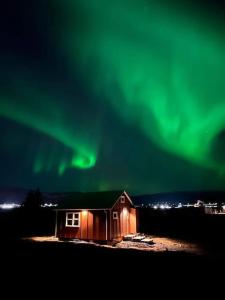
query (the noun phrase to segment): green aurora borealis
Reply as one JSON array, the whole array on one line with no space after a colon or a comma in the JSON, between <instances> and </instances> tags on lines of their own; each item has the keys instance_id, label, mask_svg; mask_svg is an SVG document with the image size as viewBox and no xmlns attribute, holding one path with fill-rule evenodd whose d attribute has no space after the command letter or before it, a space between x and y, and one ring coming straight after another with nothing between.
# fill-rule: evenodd
<instances>
[{"instance_id":1,"label":"green aurora borealis","mask_svg":"<svg viewBox=\"0 0 225 300\"><path fill-rule=\"evenodd\" d=\"M95 190L125 188L134 192L153 192L194 189L223 188L225 184L225 31L223 15L212 9L210 2L198 6L189 1L123 0L108 1L104 0L60 0L32 1L24 0L17 4L12 0L2 10L1 26L0 77L0 124L3 134L0 153L1 161L1 186L9 185L36 186L46 190Z\"/></svg>"}]
</instances>

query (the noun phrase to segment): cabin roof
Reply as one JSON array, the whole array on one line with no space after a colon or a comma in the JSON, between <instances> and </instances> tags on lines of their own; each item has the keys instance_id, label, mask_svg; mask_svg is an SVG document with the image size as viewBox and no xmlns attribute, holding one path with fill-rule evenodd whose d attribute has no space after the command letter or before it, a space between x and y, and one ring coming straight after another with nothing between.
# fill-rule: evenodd
<instances>
[{"instance_id":1,"label":"cabin roof","mask_svg":"<svg viewBox=\"0 0 225 300\"><path fill-rule=\"evenodd\" d=\"M62 199L58 205L57 209L108 209L112 207L117 200L124 192L124 190L121 190L117 191L110 191L96 192L78 193L74 193L68 194Z\"/></svg>"}]
</instances>

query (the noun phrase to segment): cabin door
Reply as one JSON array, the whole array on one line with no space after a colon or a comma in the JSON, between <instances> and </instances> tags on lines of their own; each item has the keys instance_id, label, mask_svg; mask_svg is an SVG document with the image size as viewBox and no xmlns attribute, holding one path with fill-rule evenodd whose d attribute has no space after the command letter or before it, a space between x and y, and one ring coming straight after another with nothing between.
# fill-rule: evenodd
<instances>
[{"instance_id":1,"label":"cabin door","mask_svg":"<svg viewBox=\"0 0 225 300\"><path fill-rule=\"evenodd\" d=\"M122 231L121 229L122 233L122 236L124 236L128 234L129 234L129 212L127 208L125 207L124 207L121 213L121 220L122 218L121 222L122 228L121 227Z\"/></svg>"}]
</instances>

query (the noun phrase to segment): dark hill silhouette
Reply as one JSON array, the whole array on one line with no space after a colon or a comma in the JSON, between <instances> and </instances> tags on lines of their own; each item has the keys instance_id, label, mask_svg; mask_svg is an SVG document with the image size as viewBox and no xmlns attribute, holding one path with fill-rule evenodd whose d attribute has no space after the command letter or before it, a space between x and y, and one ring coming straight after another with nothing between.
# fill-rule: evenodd
<instances>
[{"instance_id":1,"label":"dark hill silhouette","mask_svg":"<svg viewBox=\"0 0 225 300\"><path fill-rule=\"evenodd\" d=\"M179 204L179 203L186 204L191 204L195 203L199 200L201 200L207 203L210 202L225 202L225 190L215 191L210 190L208 191L180 191L164 193L151 194L147 195L141 195L133 196L132 198L134 201L136 205L146 205L158 203Z\"/></svg>"}]
</instances>

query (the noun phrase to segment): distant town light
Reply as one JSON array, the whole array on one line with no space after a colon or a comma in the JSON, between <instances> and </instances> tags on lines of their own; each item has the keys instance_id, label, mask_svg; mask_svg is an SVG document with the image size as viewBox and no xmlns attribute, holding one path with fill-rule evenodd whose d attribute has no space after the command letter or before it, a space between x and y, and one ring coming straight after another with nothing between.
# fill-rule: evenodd
<instances>
[{"instance_id":1,"label":"distant town light","mask_svg":"<svg viewBox=\"0 0 225 300\"><path fill-rule=\"evenodd\" d=\"M172 207L167 204L162 204L158 207L163 210L165 209L169 209Z\"/></svg>"},{"instance_id":2,"label":"distant town light","mask_svg":"<svg viewBox=\"0 0 225 300\"><path fill-rule=\"evenodd\" d=\"M12 209L20 207L20 205L19 204L11 203L4 203L0 205L0 208L2 209L9 210L7 209Z\"/></svg>"},{"instance_id":3,"label":"distant town light","mask_svg":"<svg viewBox=\"0 0 225 300\"><path fill-rule=\"evenodd\" d=\"M58 205L59 204L45 203L40 206L42 207L57 207Z\"/></svg>"},{"instance_id":4,"label":"distant town light","mask_svg":"<svg viewBox=\"0 0 225 300\"><path fill-rule=\"evenodd\" d=\"M171 205L170 207L167 203L165 206L166 209L170 209L171 207Z\"/></svg>"}]
</instances>

